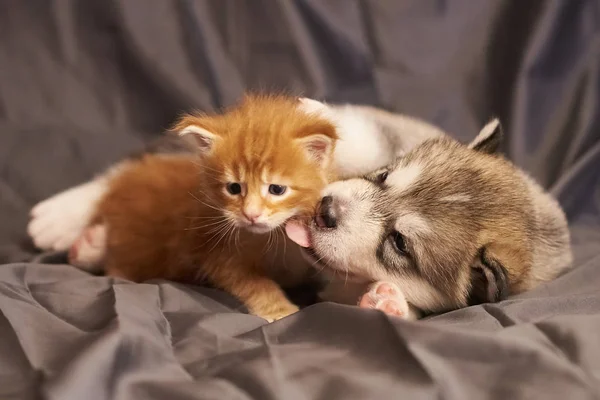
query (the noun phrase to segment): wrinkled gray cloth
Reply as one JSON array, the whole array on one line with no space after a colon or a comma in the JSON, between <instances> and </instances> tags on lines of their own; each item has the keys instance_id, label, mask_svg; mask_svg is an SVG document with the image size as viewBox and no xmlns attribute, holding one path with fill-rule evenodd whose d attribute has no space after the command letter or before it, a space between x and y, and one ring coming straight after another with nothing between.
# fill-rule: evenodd
<instances>
[{"instance_id":1,"label":"wrinkled gray cloth","mask_svg":"<svg viewBox=\"0 0 600 400\"><path fill-rule=\"evenodd\" d=\"M500 1L442 0L371 1L177 0L46 1L39 2L2 0L0 8L0 260L8 265L0 266L0 399L334 399L394 398L495 399L600 399L600 45L600 11L597 0ZM492 115L500 116L507 133L506 154L556 195L567 212L572 230L575 268L557 280L524 295L497 304L472 307L417 322L408 322L354 307L323 303L270 325L245 313L238 302L220 291L165 282L135 284L92 276L63 264L41 264L24 236L28 210L36 201L82 181L157 136L182 111L215 109L232 104L247 89L283 90L335 102L367 103L425 118L467 142Z\"/></svg>"}]
</instances>

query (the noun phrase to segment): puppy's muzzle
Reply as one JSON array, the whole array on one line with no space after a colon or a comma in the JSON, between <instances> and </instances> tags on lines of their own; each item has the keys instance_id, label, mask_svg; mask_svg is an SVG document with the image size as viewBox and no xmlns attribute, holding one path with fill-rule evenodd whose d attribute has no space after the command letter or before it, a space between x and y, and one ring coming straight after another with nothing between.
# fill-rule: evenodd
<instances>
[{"instance_id":1,"label":"puppy's muzzle","mask_svg":"<svg viewBox=\"0 0 600 400\"><path fill-rule=\"evenodd\" d=\"M319 228L326 229L332 229L337 227L339 220L341 216L341 212L338 202L334 197L330 196L324 196L321 200L317 208L317 212L315 218L315 223Z\"/></svg>"}]
</instances>

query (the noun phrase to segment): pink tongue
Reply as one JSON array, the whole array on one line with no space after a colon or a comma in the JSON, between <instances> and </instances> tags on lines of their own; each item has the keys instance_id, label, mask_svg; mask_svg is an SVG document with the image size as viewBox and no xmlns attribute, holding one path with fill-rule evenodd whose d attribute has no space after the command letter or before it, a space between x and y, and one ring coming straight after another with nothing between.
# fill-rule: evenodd
<instances>
[{"instance_id":1,"label":"pink tongue","mask_svg":"<svg viewBox=\"0 0 600 400\"><path fill-rule=\"evenodd\" d=\"M307 226L296 220L291 220L286 223L285 229L287 236L293 241L302 247L310 247L310 240L308 228Z\"/></svg>"}]
</instances>

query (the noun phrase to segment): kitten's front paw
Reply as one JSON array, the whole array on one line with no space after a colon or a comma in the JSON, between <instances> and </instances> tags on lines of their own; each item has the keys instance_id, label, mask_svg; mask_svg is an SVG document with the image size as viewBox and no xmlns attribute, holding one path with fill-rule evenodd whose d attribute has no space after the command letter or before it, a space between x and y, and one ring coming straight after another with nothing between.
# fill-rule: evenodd
<instances>
[{"instance_id":1,"label":"kitten's front paw","mask_svg":"<svg viewBox=\"0 0 600 400\"><path fill-rule=\"evenodd\" d=\"M106 226L102 224L87 227L80 236L75 241L71 247L68 254L69 263L81 269L91 272L99 272L102 268L102 262L106 253L106 245L107 237Z\"/></svg>"},{"instance_id":2,"label":"kitten's front paw","mask_svg":"<svg viewBox=\"0 0 600 400\"><path fill-rule=\"evenodd\" d=\"M253 312L253 314L257 315L268 321L270 323L283 318L292 314L300 310L298 307L292 304L287 305L282 305L278 307L272 307L268 310L258 311Z\"/></svg>"},{"instance_id":3,"label":"kitten's front paw","mask_svg":"<svg viewBox=\"0 0 600 400\"><path fill-rule=\"evenodd\" d=\"M380 281L371 285L368 290L359 300L358 306L362 308L367 308L380 310L387 314L404 318L409 318L409 306L403 294L398 287L398 286L390 282Z\"/></svg>"}]
</instances>

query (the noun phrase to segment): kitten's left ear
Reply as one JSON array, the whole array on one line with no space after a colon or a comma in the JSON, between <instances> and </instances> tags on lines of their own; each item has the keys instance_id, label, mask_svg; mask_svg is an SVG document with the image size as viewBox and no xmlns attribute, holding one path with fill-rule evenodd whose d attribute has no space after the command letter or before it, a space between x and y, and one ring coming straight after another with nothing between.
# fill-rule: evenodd
<instances>
[{"instance_id":1,"label":"kitten's left ear","mask_svg":"<svg viewBox=\"0 0 600 400\"><path fill-rule=\"evenodd\" d=\"M299 144L305 151L308 157L319 164L321 167L325 167L330 163L334 145L334 139L323 134L313 134L302 138L296 139Z\"/></svg>"},{"instance_id":2,"label":"kitten's left ear","mask_svg":"<svg viewBox=\"0 0 600 400\"><path fill-rule=\"evenodd\" d=\"M474 150L490 154L496 153L501 145L503 136L503 130L500 122L498 118L495 118L483 127L476 137L468 146L470 148Z\"/></svg>"},{"instance_id":3,"label":"kitten's left ear","mask_svg":"<svg viewBox=\"0 0 600 400\"><path fill-rule=\"evenodd\" d=\"M206 154L210 152L214 146L215 142L218 138L218 136L206 129L194 124L189 125L181 126L176 127L176 132L180 137L193 139L193 143L198 150L203 154Z\"/></svg>"}]
</instances>

